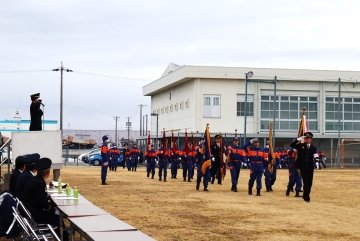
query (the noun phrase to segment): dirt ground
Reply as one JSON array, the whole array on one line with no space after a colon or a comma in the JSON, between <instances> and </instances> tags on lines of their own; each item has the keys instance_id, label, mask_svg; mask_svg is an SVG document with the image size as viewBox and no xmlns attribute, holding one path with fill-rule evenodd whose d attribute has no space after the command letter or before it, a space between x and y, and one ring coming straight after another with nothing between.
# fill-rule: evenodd
<instances>
[{"instance_id":1,"label":"dirt ground","mask_svg":"<svg viewBox=\"0 0 360 241\"><path fill-rule=\"evenodd\" d=\"M262 197L247 195L247 184L249 176L249 170L241 170L238 188L238 193L231 192L230 176L228 172L222 185L209 185L209 192L195 190L195 179L191 183L183 181L181 177L175 180L168 178L168 182L159 182L156 175L154 180L147 178L145 169L139 169L135 172L129 172L125 169L119 169L115 172L109 172L107 182L111 185L105 186L100 185L100 167L64 167L61 172L62 182L68 182L72 187L76 185L80 193L93 203L159 241L202 240L218 241L223 240L360 240L360 193L358 189L360 182L360 169L324 169L315 171L310 203L304 202L302 198L295 198L293 192L286 198L285 193L288 176L286 170L278 170L278 177L271 193L267 193L262 188Z\"/></svg>"}]
</instances>

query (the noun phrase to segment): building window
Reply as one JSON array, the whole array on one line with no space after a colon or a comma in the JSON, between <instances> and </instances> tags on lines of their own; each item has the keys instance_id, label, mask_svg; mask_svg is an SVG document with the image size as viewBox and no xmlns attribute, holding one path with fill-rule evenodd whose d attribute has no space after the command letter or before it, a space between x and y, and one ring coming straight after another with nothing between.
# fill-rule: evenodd
<instances>
[{"instance_id":1,"label":"building window","mask_svg":"<svg viewBox=\"0 0 360 241\"><path fill-rule=\"evenodd\" d=\"M221 96L219 95L204 95L203 100L204 100L203 105L203 117L208 118L217 118L221 117Z\"/></svg>"},{"instance_id":2,"label":"building window","mask_svg":"<svg viewBox=\"0 0 360 241\"><path fill-rule=\"evenodd\" d=\"M325 117L326 121L325 126L325 130L330 132L333 131L338 131L339 127L338 121L340 118L340 130L345 132L360 131L360 99L356 98L348 97L340 99L340 114L339 111L339 102L338 104L339 99L336 97L326 97Z\"/></svg>"},{"instance_id":3,"label":"building window","mask_svg":"<svg viewBox=\"0 0 360 241\"><path fill-rule=\"evenodd\" d=\"M307 118L309 126L308 126L310 131L318 131L318 102L317 104L318 97L292 96L277 96L275 106L274 103L274 96L261 96L261 130L268 130L269 126L269 122L274 119L274 108L276 108L275 115L276 120L274 124L275 129L281 131L296 131L298 130L302 114L302 108L305 106L306 110L305 114Z\"/></svg>"},{"instance_id":4,"label":"building window","mask_svg":"<svg viewBox=\"0 0 360 241\"><path fill-rule=\"evenodd\" d=\"M245 116L245 95L237 95L237 116ZM247 112L246 116L251 116L251 118L254 114L253 115L254 109L254 95L247 95Z\"/></svg>"}]
</instances>

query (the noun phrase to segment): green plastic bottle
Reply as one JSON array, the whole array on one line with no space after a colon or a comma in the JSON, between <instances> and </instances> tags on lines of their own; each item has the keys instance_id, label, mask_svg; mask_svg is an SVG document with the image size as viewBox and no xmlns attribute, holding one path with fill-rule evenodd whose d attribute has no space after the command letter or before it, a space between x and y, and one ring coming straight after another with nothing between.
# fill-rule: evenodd
<instances>
[{"instance_id":1,"label":"green plastic bottle","mask_svg":"<svg viewBox=\"0 0 360 241\"><path fill-rule=\"evenodd\" d=\"M66 189L66 196L71 196L71 186L70 188L69 184L68 182Z\"/></svg>"},{"instance_id":2,"label":"green plastic bottle","mask_svg":"<svg viewBox=\"0 0 360 241\"><path fill-rule=\"evenodd\" d=\"M62 194L62 181L60 176L59 175L58 182L58 194Z\"/></svg>"},{"instance_id":3,"label":"green plastic bottle","mask_svg":"<svg viewBox=\"0 0 360 241\"><path fill-rule=\"evenodd\" d=\"M74 198L78 198L78 189L75 185L73 192L73 194Z\"/></svg>"}]
</instances>

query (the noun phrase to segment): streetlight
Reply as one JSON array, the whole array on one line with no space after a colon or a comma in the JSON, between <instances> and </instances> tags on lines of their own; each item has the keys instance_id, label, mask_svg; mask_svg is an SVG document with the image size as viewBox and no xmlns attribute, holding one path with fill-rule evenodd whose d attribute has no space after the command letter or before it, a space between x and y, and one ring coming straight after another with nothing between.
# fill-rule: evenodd
<instances>
[{"instance_id":1,"label":"streetlight","mask_svg":"<svg viewBox=\"0 0 360 241\"><path fill-rule=\"evenodd\" d=\"M156 113L151 113L151 116L156 116L156 149L158 149L158 114Z\"/></svg>"},{"instance_id":2,"label":"streetlight","mask_svg":"<svg viewBox=\"0 0 360 241\"><path fill-rule=\"evenodd\" d=\"M61 68L54 69L51 71L60 71L61 73L61 77L60 82L61 80L60 91L60 127L61 135L62 137L63 123L63 71L65 70L67 72L73 72L72 70L68 69L64 69L62 62L61 60Z\"/></svg>"}]
</instances>

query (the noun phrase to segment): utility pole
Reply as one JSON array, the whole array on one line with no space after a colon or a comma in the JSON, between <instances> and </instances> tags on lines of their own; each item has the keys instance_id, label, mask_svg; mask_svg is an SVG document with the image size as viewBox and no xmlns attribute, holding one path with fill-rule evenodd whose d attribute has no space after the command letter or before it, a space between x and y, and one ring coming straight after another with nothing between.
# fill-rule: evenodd
<instances>
[{"instance_id":1,"label":"utility pole","mask_svg":"<svg viewBox=\"0 0 360 241\"><path fill-rule=\"evenodd\" d=\"M118 132L117 127L117 123L120 118L119 116L114 116L116 117L113 117L116 123L115 124L115 143L117 147L118 145L118 139L117 134Z\"/></svg>"},{"instance_id":2,"label":"utility pole","mask_svg":"<svg viewBox=\"0 0 360 241\"><path fill-rule=\"evenodd\" d=\"M141 105L139 105L140 109L140 135L142 135L142 107L145 107L146 105L139 104Z\"/></svg>"},{"instance_id":3,"label":"utility pole","mask_svg":"<svg viewBox=\"0 0 360 241\"><path fill-rule=\"evenodd\" d=\"M340 163L341 149L340 150L341 137L340 135L342 127L341 126L341 121L342 117L341 112L341 80L339 77L338 82L338 135L337 152L337 166L340 167Z\"/></svg>"},{"instance_id":4,"label":"utility pole","mask_svg":"<svg viewBox=\"0 0 360 241\"><path fill-rule=\"evenodd\" d=\"M144 136L145 134L145 115L143 115L142 118L142 130L141 135Z\"/></svg>"},{"instance_id":5,"label":"utility pole","mask_svg":"<svg viewBox=\"0 0 360 241\"><path fill-rule=\"evenodd\" d=\"M128 131L128 141L130 138L130 132L131 126L130 117L127 117L128 121L126 123L126 127Z\"/></svg>"},{"instance_id":6,"label":"utility pole","mask_svg":"<svg viewBox=\"0 0 360 241\"><path fill-rule=\"evenodd\" d=\"M146 130L145 135L148 131L148 115L146 113L145 117L146 115Z\"/></svg>"}]
</instances>

